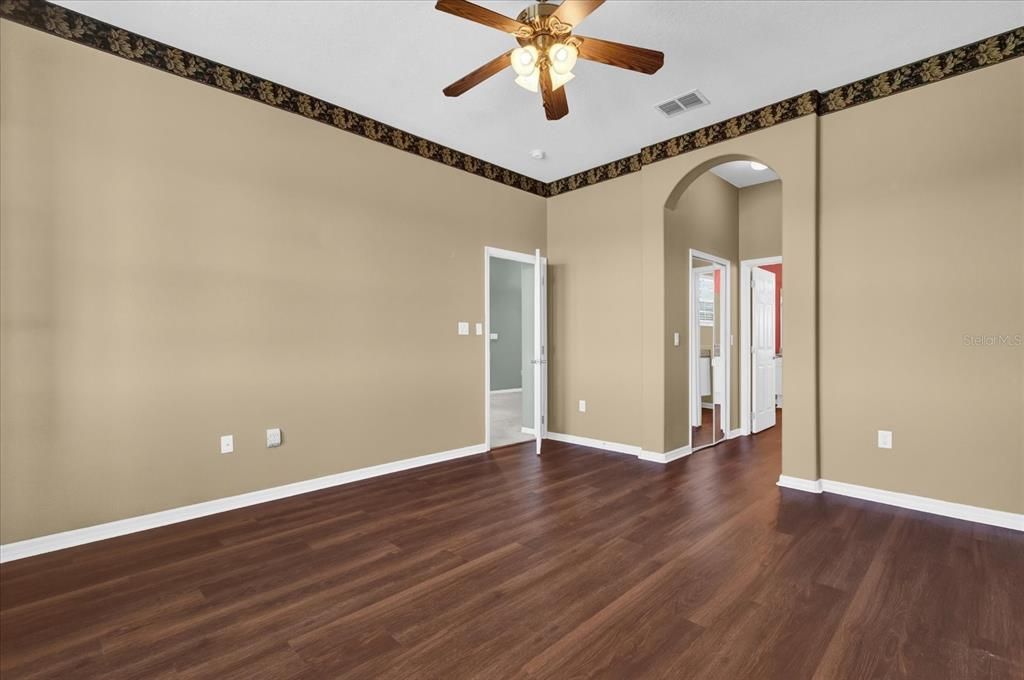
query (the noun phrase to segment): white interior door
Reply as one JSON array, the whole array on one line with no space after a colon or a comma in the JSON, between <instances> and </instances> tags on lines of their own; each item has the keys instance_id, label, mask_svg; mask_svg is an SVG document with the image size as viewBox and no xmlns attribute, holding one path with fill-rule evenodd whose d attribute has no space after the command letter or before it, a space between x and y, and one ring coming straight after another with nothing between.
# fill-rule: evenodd
<instances>
[{"instance_id":1,"label":"white interior door","mask_svg":"<svg viewBox=\"0 0 1024 680\"><path fill-rule=\"evenodd\" d=\"M751 304L752 320L751 327L752 401L752 432L759 432L776 424L775 336L775 274L755 266L751 271Z\"/></svg>"},{"instance_id":2,"label":"white interior door","mask_svg":"<svg viewBox=\"0 0 1024 680\"><path fill-rule=\"evenodd\" d=\"M546 308L546 260L539 249L535 251L534 282L534 349L533 356L534 378L533 384L534 390L534 419L536 454L541 454L542 442L547 430L546 426L547 406L547 355L546 350L547 332L546 323L547 319Z\"/></svg>"}]
</instances>

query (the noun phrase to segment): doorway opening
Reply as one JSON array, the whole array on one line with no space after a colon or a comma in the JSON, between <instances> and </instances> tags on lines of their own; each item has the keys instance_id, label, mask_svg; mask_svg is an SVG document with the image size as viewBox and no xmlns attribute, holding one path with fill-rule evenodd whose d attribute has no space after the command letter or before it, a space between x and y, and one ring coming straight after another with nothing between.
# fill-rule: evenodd
<instances>
[{"instance_id":1,"label":"doorway opening","mask_svg":"<svg viewBox=\"0 0 1024 680\"><path fill-rule=\"evenodd\" d=\"M488 449L535 440L537 453L541 453L541 443L546 432L547 410L546 289L546 260L538 251L533 255L487 247L485 251L485 439Z\"/></svg>"},{"instance_id":2,"label":"doorway opening","mask_svg":"<svg viewBox=\"0 0 1024 680\"><path fill-rule=\"evenodd\" d=\"M729 414L729 381L730 363L728 350L730 333L729 292L730 268L729 261L691 248L690 253L690 338L689 345L690 367L690 402L691 451L714 445L726 437Z\"/></svg>"},{"instance_id":3,"label":"doorway opening","mask_svg":"<svg viewBox=\"0 0 1024 680\"><path fill-rule=\"evenodd\" d=\"M740 318L741 354L740 382L741 396L741 428L744 434L754 434L777 425L783 404L783 335L782 316L783 294L782 277L783 273L782 256L742 260L740 277L742 294Z\"/></svg>"}]
</instances>

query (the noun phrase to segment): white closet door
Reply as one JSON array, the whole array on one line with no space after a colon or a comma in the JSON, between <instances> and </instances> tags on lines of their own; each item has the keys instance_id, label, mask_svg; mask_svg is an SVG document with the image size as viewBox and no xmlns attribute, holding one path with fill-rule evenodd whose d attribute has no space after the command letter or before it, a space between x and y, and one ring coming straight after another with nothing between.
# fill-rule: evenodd
<instances>
[{"instance_id":1,"label":"white closet door","mask_svg":"<svg viewBox=\"0 0 1024 680\"><path fill-rule=\"evenodd\" d=\"M752 278L751 303L752 316L751 333L752 393L752 409L753 415L752 432L758 432L776 425L775 380L775 274L755 266L751 273Z\"/></svg>"}]
</instances>

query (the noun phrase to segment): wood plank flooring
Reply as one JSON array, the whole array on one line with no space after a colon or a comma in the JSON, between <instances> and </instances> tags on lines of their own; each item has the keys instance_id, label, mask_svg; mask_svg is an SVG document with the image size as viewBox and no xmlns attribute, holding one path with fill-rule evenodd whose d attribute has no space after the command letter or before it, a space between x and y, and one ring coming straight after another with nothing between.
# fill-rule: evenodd
<instances>
[{"instance_id":1,"label":"wood plank flooring","mask_svg":"<svg viewBox=\"0 0 1024 680\"><path fill-rule=\"evenodd\" d=\"M540 459L523 445L2 565L0 575L0 675L6 680L25 678L386 678L641 678L826 680L908 678L922 679L1024 679L1024 534L833 496L819 496L775 487L780 468L779 427L752 437L736 439L666 466L552 441Z\"/></svg>"}]
</instances>

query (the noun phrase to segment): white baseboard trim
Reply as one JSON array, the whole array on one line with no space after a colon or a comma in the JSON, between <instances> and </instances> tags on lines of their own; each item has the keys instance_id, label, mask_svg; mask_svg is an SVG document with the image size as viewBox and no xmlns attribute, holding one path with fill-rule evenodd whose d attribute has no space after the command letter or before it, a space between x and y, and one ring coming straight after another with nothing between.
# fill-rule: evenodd
<instances>
[{"instance_id":1,"label":"white baseboard trim","mask_svg":"<svg viewBox=\"0 0 1024 680\"><path fill-rule=\"evenodd\" d=\"M485 443L396 461L228 497L203 502L125 519L20 541L0 546L0 563L6 562L185 521L236 509L423 466L487 452Z\"/></svg>"},{"instance_id":2,"label":"white baseboard trim","mask_svg":"<svg viewBox=\"0 0 1024 680\"><path fill-rule=\"evenodd\" d=\"M687 445L664 453L642 450L639 455L640 460L665 464L684 457L690 455L692 452L691 446Z\"/></svg>"},{"instance_id":3,"label":"white baseboard trim","mask_svg":"<svg viewBox=\"0 0 1024 680\"><path fill-rule=\"evenodd\" d=\"M830 493L912 510L989 525L1024 531L1024 514L1014 513L908 494L824 479L810 480L780 475L778 486L815 493Z\"/></svg>"},{"instance_id":4,"label":"white baseboard trim","mask_svg":"<svg viewBox=\"0 0 1024 680\"><path fill-rule=\"evenodd\" d=\"M562 433L548 432L546 437L552 440L572 444L605 450L613 452L637 456L641 455L641 447L637 446L595 439Z\"/></svg>"},{"instance_id":5,"label":"white baseboard trim","mask_svg":"<svg viewBox=\"0 0 1024 680\"><path fill-rule=\"evenodd\" d=\"M490 391L491 394L498 394L515 393L522 392L522 387L518 388L514 388L495 390Z\"/></svg>"},{"instance_id":6,"label":"white baseboard trim","mask_svg":"<svg viewBox=\"0 0 1024 680\"><path fill-rule=\"evenodd\" d=\"M810 480L784 475L780 475L777 486L813 493L822 493L822 489L821 480Z\"/></svg>"},{"instance_id":7,"label":"white baseboard trim","mask_svg":"<svg viewBox=\"0 0 1024 680\"><path fill-rule=\"evenodd\" d=\"M820 480L823 491L874 502L979 523L1024 531L1024 515L941 500L829 480Z\"/></svg>"},{"instance_id":8,"label":"white baseboard trim","mask_svg":"<svg viewBox=\"0 0 1024 680\"><path fill-rule=\"evenodd\" d=\"M536 432L534 428L530 428L523 426L521 428L521 433L533 436L537 435L536 434Z\"/></svg>"},{"instance_id":9,"label":"white baseboard trim","mask_svg":"<svg viewBox=\"0 0 1024 680\"><path fill-rule=\"evenodd\" d=\"M726 437L728 439L732 439L740 437L749 435L750 433L743 428L737 428L729 431Z\"/></svg>"}]
</instances>

